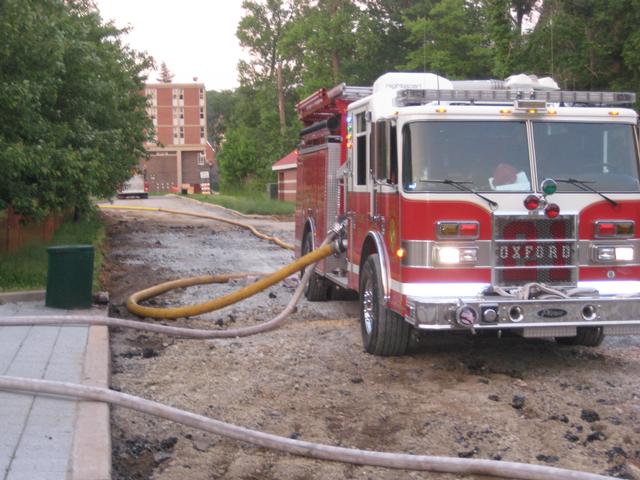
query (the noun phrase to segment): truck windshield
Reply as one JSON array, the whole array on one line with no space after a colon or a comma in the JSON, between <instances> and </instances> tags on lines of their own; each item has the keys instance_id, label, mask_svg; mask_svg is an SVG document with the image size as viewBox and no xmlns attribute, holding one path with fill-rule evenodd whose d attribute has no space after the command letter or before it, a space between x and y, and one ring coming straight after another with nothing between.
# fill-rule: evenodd
<instances>
[{"instance_id":1,"label":"truck windshield","mask_svg":"<svg viewBox=\"0 0 640 480\"><path fill-rule=\"evenodd\" d=\"M452 182L437 182L443 180L462 182L468 187L476 191L531 191L531 176L526 127L525 122L515 121L424 121L407 124L403 130L403 184L405 191L412 192L429 191L458 191Z\"/></svg>"},{"instance_id":2,"label":"truck windshield","mask_svg":"<svg viewBox=\"0 0 640 480\"><path fill-rule=\"evenodd\" d=\"M538 174L539 179L548 178L566 180L558 184L558 191L573 192L584 191L580 183L586 184L593 189L606 192L627 191L639 191L637 152L632 125L607 123L538 122L532 122Z\"/></svg>"}]
</instances>

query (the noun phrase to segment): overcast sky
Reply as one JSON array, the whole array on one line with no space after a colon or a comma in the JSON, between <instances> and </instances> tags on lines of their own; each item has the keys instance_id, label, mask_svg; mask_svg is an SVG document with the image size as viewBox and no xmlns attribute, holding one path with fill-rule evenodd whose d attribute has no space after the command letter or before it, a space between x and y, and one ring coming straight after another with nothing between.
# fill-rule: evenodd
<instances>
[{"instance_id":1,"label":"overcast sky","mask_svg":"<svg viewBox=\"0 0 640 480\"><path fill-rule=\"evenodd\" d=\"M132 26L132 31L124 38L134 49L147 52L155 58L158 68L163 60L175 76L173 82L191 82L195 76L199 82L204 82L207 90L220 90L238 87L236 66L242 52L235 34L237 25L242 15L241 0L181 0L177 2L169 2L153 0L94 0L104 21L113 20L118 27ZM156 73L149 76L149 82L156 82Z\"/></svg>"}]
</instances>

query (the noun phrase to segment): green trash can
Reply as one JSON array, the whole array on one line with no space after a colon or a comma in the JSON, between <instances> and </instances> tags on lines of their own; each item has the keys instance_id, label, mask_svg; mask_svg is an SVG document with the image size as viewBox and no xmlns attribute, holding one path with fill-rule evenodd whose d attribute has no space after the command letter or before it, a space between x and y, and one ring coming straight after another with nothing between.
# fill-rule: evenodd
<instances>
[{"instance_id":1,"label":"green trash can","mask_svg":"<svg viewBox=\"0 0 640 480\"><path fill-rule=\"evenodd\" d=\"M62 245L47 248L48 256L48 273L45 306L64 309L79 309L92 307L92 292L94 249L93 245Z\"/></svg>"}]
</instances>

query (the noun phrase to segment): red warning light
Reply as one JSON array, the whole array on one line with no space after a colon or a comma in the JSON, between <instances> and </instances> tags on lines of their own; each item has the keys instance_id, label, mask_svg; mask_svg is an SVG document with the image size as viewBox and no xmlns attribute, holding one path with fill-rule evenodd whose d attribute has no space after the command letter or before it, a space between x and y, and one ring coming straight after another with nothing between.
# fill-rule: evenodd
<instances>
[{"instance_id":1,"label":"red warning light","mask_svg":"<svg viewBox=\"0 0 640 480\"><path fill-rule=\"evenodd\" d=\"M560 207L556 204L549 204L545 209L545 213L547 217L551 218L555 218L559 216L560 212Z\"/></svg>"},{"instance_id":2,"label":"red warning light","mask_svg":"<svg viewBox=\"0 0 640 480\"><path fill-rule=\"evenodd\" d=\"M527 210L533 210L537 209L540 205L540 199L538 196L534 195L530 195L526 197L524 201L524 205Z\"/></svg>"}]
</instances>

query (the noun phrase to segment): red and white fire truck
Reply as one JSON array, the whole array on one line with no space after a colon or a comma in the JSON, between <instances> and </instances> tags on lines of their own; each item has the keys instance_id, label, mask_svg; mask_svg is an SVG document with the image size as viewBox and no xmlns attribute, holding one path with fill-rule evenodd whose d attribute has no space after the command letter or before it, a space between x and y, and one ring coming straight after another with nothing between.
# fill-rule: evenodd
<instances>
[{"instance_id":1,"label":"red and white fire truck","mask_svg":"<svg viewBox=\"0 0 640 480\"><path fill-rule=\"evenodd\" d=\"M334 285L359 292L361 327L365 351L380 355L400 355L406 351L412 331L510 331L526 337L554 337L561 343L598 346L605 335L640 334L640 195L637 114L627 107L635 102L634 93L561 91L553 81L520 74L503 81L452 81L430 73L387 73L369 87L340 86L319 90L296 106L303 124L297 171L296 244L298 256L315 249L335 222L340 222L343 252L318 263L306 291L308 300L325 300Z\"/></svg>"}]
</instances>

